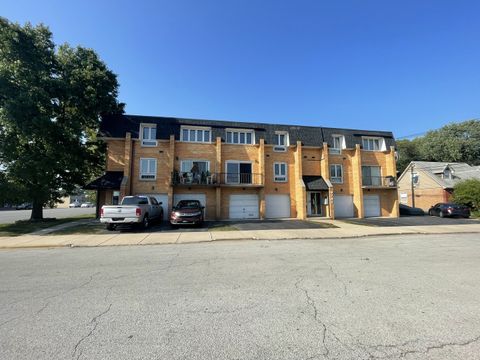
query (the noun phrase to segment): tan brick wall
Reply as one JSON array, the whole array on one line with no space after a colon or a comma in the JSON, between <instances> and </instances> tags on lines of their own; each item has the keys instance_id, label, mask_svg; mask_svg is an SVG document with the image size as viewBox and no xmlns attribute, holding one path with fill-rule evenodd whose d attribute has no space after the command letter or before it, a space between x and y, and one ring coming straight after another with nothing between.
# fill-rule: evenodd
<instances>
[{"instance_id":1,"label":"tan brick wall","mask_svg":"<svg viewBox=\"0 0 480 360\"><path fill-rule=\"evenodd\" d=\"M168 194L170 186L171 175L170 164L171 158L169 142L159 142L156 147L142 147L140 141L132 141L133 151L133 157L131 183L132 183L131 194L140 194L144 193L153 194L157 193L162 194ZM157 159L157 176L156 180L140 180L140 158L153 158Z\"/></svg>"},{"instance_id":2,"label":"tan brick wall","mask_svg":"<svg viewBox=\"0 0 480 360\"><path fill-rule=\"evenodd\" d=\"M265 145L265 186L264 190L266 195L295 194L296 183L295 174L295 170L294 153L295 147L289 147L286 152L273 152L273 145ZM287 163L287 182L274 182L274 162L283 162ZM290 217L296 217L296 212L297 200L295 196L290 196Z\"/></svg>"},{"instance_id":3,"label":"tan brick wall","mask_svg":"<svg viewBox=\"0 0 480 360\"><path fill-rule=\"evenodd\" d=\"M107 146L106 169L108 171L123 171L125 164L125 160L124 156L125 142L124 140L106 140Z\"/></svg>"},{"instance_id":4,"label":"tan brick wall","mask_svg":"<svg viewBox=\"0 0 480 360\"><path fill-rule=\"evenodd\" d=\"M230 160L247 161L252 162L252 172L257 174L261 173L260 162L258 158L259 154L259 145L242 145L222 144L221 148L222 152L221 157L221 164L222 162L221 171L222 173L226 172L226 162Z\"/></svg>"}]
</instances>

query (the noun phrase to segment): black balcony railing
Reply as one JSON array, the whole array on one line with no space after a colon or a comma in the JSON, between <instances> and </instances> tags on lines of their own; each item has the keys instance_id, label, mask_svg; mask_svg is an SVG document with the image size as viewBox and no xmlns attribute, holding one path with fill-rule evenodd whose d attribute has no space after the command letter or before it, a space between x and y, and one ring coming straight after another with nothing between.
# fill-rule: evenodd
<instances>
[{"instance_id":1,"label":"black balcony railing","mask_svg":"<svg viewBox=\"0 0 480 360\"><path fill-rule=\"evenodd\" d=\"M171 181L172 185L201 186L218 186L222 185L239 186L263 186L263 175L254 173L215 173L205 172L199 173L185 172L183 173L175 171L172 175Z\"/></svg>"},{"instance_id":2,"label":"black balcony railing","mask_svg":"<svg viewBox=\"0 0 480 360\"><path fill-rule=\"evenodd\" d=\"M397 183L396 179L392 176L380 177L382 176L363 176L362 179L362 185L365 187L382 187L393 188L397 187Z\"/></svg>"}]
</instances>

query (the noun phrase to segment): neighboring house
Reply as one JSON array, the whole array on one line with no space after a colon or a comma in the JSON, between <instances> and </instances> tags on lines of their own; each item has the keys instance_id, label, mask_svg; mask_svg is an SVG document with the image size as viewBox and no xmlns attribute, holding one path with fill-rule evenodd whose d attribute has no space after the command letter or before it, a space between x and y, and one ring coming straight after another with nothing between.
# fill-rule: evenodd
<instances>
[{"instance_id":1,"label":"neighboring house","mask_svg":"<svg viewBox=\"0 0 480 360\"><path fill-rule=\"evenodd\" d=\"M461 181L474 178L480 180L480 172L479 167L471 166L465 163L432 162L412 161L407 167L398 179L398 190L400 202L407 205L412 206L412 182L414 187L415 203L415 207L421 208L427 210L432 206L438 203L451 201L454 185Z\"/></svg>"},{"instance_id":2,"label":"neighboring house","mask_svg":"<svg viewBox=\"0 0 480 360\"><path fill-rule=\"evenodd\" d=\"M114 115L102 118L100 136L108 145L106 173L85 188L98 191L98 204L117 204L123 196L133 194L152 194L163 204L165 216L180 199L198 199L205 207L207 219L305 218L309 216L338 217L399 216L396 185L395 141L391 132L337 129L318 127L185 119L178 118Z\"/></svg>"}]
</instances>

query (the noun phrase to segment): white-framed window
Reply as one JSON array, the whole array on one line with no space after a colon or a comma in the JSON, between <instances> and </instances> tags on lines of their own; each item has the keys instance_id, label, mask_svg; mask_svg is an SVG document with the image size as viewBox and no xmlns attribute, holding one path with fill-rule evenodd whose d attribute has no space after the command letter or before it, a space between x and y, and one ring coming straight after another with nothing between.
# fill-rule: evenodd
<instances>
[{"instance_id":1,"label":"white-framed window","mask_svg":"<svg viewBox=\"0 0 480 360\"><path fill-rule=\"evenodd\" d=\"M346 149L345 138L343 135L332 135L332 142L333 144L329 151L332 154L341 154L341 149Z\"/></svg>"},{"instance_id":2,"label":"white-framed window","mask_svg":"<svg viewBox=\"0 0 480 360\"><path fill-rule=\"evenodd\" d=\"M225 164L225 184L253 184L254 182L252 170L253 170L253 166L251 162L244 161L228 160Z\"/></svg>"},{"instance_id":3,"label":"white-framed window","mask_svg":"<svg viewBox=\"0 0 480 360\"><path fill-rule=\"evenodd\" d=\"M415 187L419 185L419 174L415 172L413 172L412 175L412 182L414 186Z\"/></svg>"},{"instance_id":4,"label":"white-framed window","mask_svg":"<svg viewBox=\"0 0 480 360\"><path fill-rule=\"evenodd\" d=\"M381 167L379 166L362 166L362 184L365 186L381 186L382 184L381 171Z\"/></svg>"},{"instance_id":5,"label":"white-framed window","mask_svg":"<svg viewBox=\"0 0 480 360\"><path fill-rule=\"evenodd\" d=\"M281 162L275 162L273 166L274 168L274 182L287 182L287 163Z\"/></svg>"},{"instance_id":6,"label":"white-framed window","mask_svg":"<svg viewBox=\"0 0 480 360\"><path fill-rule=\"evenodd\" d=\"M280 146L289 146L289 136L288 132L284 131L276 131L275 134L275 145Z\"/></svg>"},{"instance_id":7,"label":"white-framed window","mask_svg":"<svg viewBox=\"0 0 480 360\"><path fill-rule=\"evenodd\" d=\"M385 143L383 138L377 137L362 137L362 142L363 150L372 151L384 151L385 149Z\"/></svg>"},{"instance_id":8,"label":"white-framed window","mask_svg":"<svg viewBox=\"0 0 480 360\"><path fill-rule=\"evenodd\" d=\"M252 130L244 130L230 129L226 129L226 143L233 144L254 144L255 142L254 131Z\"/></svg>"},{"instance_id":9,"label":"white-framed window","mask_svg":"<svg viewBox=\"0 0 480 360\"><path fill-rule=\"evenodd\" d=\"M155 158L140 158L140 179L143 180L156 180L157 161Z\"/></svg>"},{"instance_id":10,"label":"white-framed window","mask_svg":"<svg viewBox=\"0 0 480 360\"><path fill-rule=\"evenodd\" d=\"M191 142L198 142L211 143L211 128L205 127L183 126L181 128L180 141Z\"/></svg>"},{"instance_id":11,"label":"white-framed window","mask_svg":"<svg viewBox=\"0 0 480 360\"><path fill-rule=\"evenodd\" d=\"M330 166L330 179L331 183L343 183L343 168L341 164L333 164L331 165Z\"/></svg>"},{"instance_id":12,"label":"white-framed window","mask_svg":"<svg viewBox=\"0 0 480 360\"><path fill-rule=\"evenodd\" d=\"M157 146L156 133L156 125L150 124L141 124L140 128L141 132L140 134L141 136L141 142L142 146Z\"/></svg>"}]
</instances>

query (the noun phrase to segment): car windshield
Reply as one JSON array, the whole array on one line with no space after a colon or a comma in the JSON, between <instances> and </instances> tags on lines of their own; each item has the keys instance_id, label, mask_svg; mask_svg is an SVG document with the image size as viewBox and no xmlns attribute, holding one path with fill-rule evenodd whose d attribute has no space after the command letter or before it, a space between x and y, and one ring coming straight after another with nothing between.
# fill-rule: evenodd
<instances>
[{"instance_id":1,"label":"car windshield","mask_svg":"<svg viewBox=\"0 0 480 360\"><path fill-rule=\"evenodd\" d=\"M143 205L148 204L148 199L145 197L127 197L123 199L122 204L123 205Z\"/></svg>"},{"instance_id":2,"label":"car windshield","mask_svg":"<svg viewBox=\"0 0 480 360\"><path fill-rule=\"evenodd\" d=\"M198 208L201 206L199 201L195 200L182 200L178 202L177 207L178 208Z\"/></svg>"}]
</instances>

